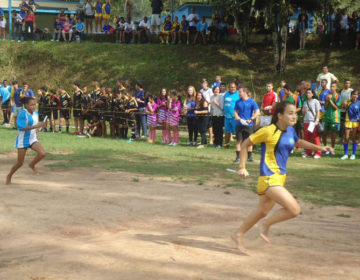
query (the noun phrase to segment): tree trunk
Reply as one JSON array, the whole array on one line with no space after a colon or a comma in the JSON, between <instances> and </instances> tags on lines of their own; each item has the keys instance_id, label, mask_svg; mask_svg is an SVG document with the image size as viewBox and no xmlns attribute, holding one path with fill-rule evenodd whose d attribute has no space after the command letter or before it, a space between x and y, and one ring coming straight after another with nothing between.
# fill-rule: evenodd
<instances>
[{"instance_id":1,"label":"tree trunk","mask_svg":"<svg viewBox=\"0 0 360 280\"><path fill-rule=\"evenodd\" d=\"M273 33L273 37L274 55L274 64L276 72L276 73L281 74L285 72L286 66L287 41L287 29L288 29L287 25L282 25L279 31L274 29Z\"/></svg>"},{"instance_id":2,"label":"tree trunk","mask_svg":"<svg viewBox=\"0 0 360 280\"><path fill-rule=\"evenodd\" d=\"M237 29L239 33L239 49L244 51L247 47L248 41L250 12L250 8L244 8L244 10L240 12L237 13L235 17L235 24Z\"/></svg>"}]
</instances>

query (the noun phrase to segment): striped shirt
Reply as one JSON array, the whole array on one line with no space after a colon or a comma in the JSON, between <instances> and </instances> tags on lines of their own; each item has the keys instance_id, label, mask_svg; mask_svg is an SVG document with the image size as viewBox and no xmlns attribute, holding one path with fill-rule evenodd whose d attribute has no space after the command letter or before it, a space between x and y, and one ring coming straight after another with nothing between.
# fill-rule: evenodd
<instances>
[{"instance_id":1,"label":"striped shirt","mask_svg":"<svg viewBox=\"0 0 360 280\"><path fill-rule=\"evenodd\" d=\"M25 109L23 110L22 110L17 119L17 123L18 135L16 139L15 146L15 148L26 148L31 147L34 143L38 141L36 132L37 130L36 129L28 130L24 131L25 128L29 126L33 126L37 124L38 122L38 112L33 112L33 114L31 114Z\"/></svg>"}]
</instances>

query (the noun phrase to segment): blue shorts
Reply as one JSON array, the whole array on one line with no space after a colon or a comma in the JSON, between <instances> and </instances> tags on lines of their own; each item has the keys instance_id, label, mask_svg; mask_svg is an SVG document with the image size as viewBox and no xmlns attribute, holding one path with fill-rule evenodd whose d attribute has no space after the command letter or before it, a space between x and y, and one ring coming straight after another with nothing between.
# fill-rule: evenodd
<instances>
[{"instance_id":1,"label":"blue shorts","mask_svg":"<svg viewBox=\"0 0 360 280\"><path fill-rule=\"evenodd\" d=\"M225 118L225 133L229 133L236 134L236 124L237 126L235 118Z\"/></svg>"}]
</instances>

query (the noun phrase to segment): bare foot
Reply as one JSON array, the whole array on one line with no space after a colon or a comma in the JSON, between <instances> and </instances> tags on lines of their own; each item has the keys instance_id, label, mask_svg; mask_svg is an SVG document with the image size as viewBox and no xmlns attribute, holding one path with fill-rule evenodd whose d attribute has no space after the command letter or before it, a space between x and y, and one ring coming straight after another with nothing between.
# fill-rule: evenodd
<instances>
[{"instance_id":1,"label":"bare foot","mask_svg":"<svg viewBox=\"0 0 360 280\"><path fill-rule=\"evenodd\" d=\"M6 185L10 185L11 183L11 176L9 175L7 175L5 183Z\"/></svg>"},{"instance_id":2,"label":"bare foot","mask_svg":"<svg viewBox=\"0 0 360 280\"><path fill-rule=\"evenodd\" d=\"M271 243L269 239L268 238L269 226L267 226L264 222L262 225L262 233L260 233L261 238L267 243Z\"/></svg>"},{"instance_id":3,"label":"bare foot","mask_svg":"<svg viewBox=\"0 0 360 280\"><path fill-rule=\"evenodd\" d=\"M41 173L35 168L36 167L29 164L29 166L37 176L38 175Z\"/></svg>"},{"instance_id":4,"label":"bare foot","mask_svg":"<svg viewBox=\"0 0 360 280\"><path fill-rule=\"evenodd\" d=\"M233 233L232 235L231 233L231 238L235 243L236 244L238 249L243 253L246 254L247 252L247 251L243 245L242 240L242 235L236 234L238 233Z\"/></svg>"}]
</instances>

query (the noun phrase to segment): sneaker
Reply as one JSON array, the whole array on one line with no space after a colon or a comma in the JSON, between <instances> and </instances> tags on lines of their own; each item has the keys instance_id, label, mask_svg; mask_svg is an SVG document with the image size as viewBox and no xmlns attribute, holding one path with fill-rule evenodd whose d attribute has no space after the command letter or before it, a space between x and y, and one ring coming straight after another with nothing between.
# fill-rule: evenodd
<instances>
[{"instance_id":1,"label":"sneaker","mask_svg":"<svg viewBox=\"0 0 360 280\"><path fill-rule=\"evenodd\" d=\"M172 142L167 145L169 146L173 146L174 143Z\"/></svg>"},{"instance_id":2,"label":"sneaker","mask_svg":"<svg viewBox=\"0 0 360 280\"><path fill-rule=\"evenodd\" d=\"M134 139L130 138L128 140L129 143L133 142L133 140Z\"/></svg>"},{"instance_id":3,"label":"sneaker","mask_svg":"<svg viewBox=\"0 0 360 280\"><path fill-rule=\"evenodd\" d=\"M186 45L189 45L191 43L188 41L187 40Z\"/></svg>"},{"instance_id":4,"label":"sneaker","mask_svg":"<svg viewBox=\"0 0 360 280\"><path fill-rule=\"evenodd\" d=\"M355 160L356 157L353 153L350 157L350 160Z\"/></svg>"},{"instance_id":5,"label":"sneaker","mask_svg":"<svg viewBox=\"0 0 360 280\"><path fill-rule=\"evenodd\" d=\"M195 142L192 142L192 146L197 146L197 142L193 141Z\"/></svg>"},{"instance_id":6,"label":"sneaker","mask_svg":"<svg viewBox=\"0 0 360 280\"><path fill-rule=\"evenodd\" d=\"M188 141L187 146L192 146L193 144L193 142L189 142Z\"/></svg>"},{"instance_id":7,"label":"sneaker","mask_svg":"<svg viewBox=\"0 0 360 280\"><path fill-rule=\"evenodd\" d=\"M77 137L82 138L86 137L86 135L82 133L79 133L77 136Z\"/></svg>"},{"instance_id":8,"label":"sneaker","mask_svg":"<svg viewBox=\"0 0 360 280\"><path fill-rule=\"evenodd\" d=\"M303 153L302 158L309 158L311 156L309 156L305 154L304 155Z\"/></svg>"},{"instance_id":9,"label":"sneaker","mask_svg":"<svg viewBox=\"0 0 360 280\"><path fill-rule=\"evenodd\" d=\"M11 125L8 123L6 123L5 122L4 127L9 128Z\"/></svg>"},{"instance_id":10,"label":"sneaker","mask_svg":"<svg viewBox=\"0 0 360 280\"><path fill-rule=\"evenodd\" d=\"M146 137L143 135L142 134L141 139L144 139Z\"/></svg>"},{"instance_id":11,"label":"sneaker","mask_svg":"<svg viewBox=\"0 0 360 280\"><path fill-rule=\"evenodd\" d=\"M86 136L89 138L91 138L91 134L88 132L86 132Z\"/></svg>"},{"instance_id":12,"label":"sneaker","mask_svg":"<svg viewBox=\"0 0 360 280\"><path fill-rule=\"evenodd\" d=\"M218 145L214 148L221 149L223 147L219 145Z\"/></svg>"},{"instance_id":13,"label":"sneaker","mask_svg":"<svg viewBox=\"0 0 360 280\"><path fill-rule=\"evenodd\" d=\"M173 143L172 147L173 146L177 146L179 144L177 143Z\"/></svg>"},{"instance_id":14,"label":"sneaker","mask_svg":"<svg viewBox=\"0 0 360 280\"><path fill-rule=\"evenodd\" d=\"M321 157L322 156L316 155L314 155L314 159L320 159Z\"/></svg>"},{"instance_id":15,"label":"sneaker","mask_svg":"<svg viewBox=\"0 0 360 280\"><path fill-rule=\"evenodd\" d=\"M19 43L22 41L20 40L16 41Z\"/></svg>"},{"instance_id":16,"label":"sneaker","mask_svg":"<svg viewBox=\"0 0 360 280\"><path fill-rule=\"evenodd\" d=\"M236 158L237 159L233 162L237 163L240 163L240 158Z\"/></svg>"},{"instance_id":17,"label":"sneaker","mask_svg":"<svg viewBox=\"0 0 360 280\"><path fill-rule=\"evenodd\" d=\"M328 156L332 154L328 151L327 152L326 150L325 155L329 155Z\"/></svg>"},{"instance_id":18,"label":"sneaker","mask_svg":"<svg viewBox=\"0 0 360 280\"><path fill-rule=\"evenodd\" d=\"M343 155L341 158L341 160L347 160L349 158L348 155Z\"/></svg>"},{"instance_id":19,"label":"sneaker","mask_svg":"<svg viewBox=\"0 0 360 280\"><path fill-rule=\"evenodd\" d=\"M248 157L247 162L253 162L253 158L252 157Z\"/></svg>"}]
</instances>

